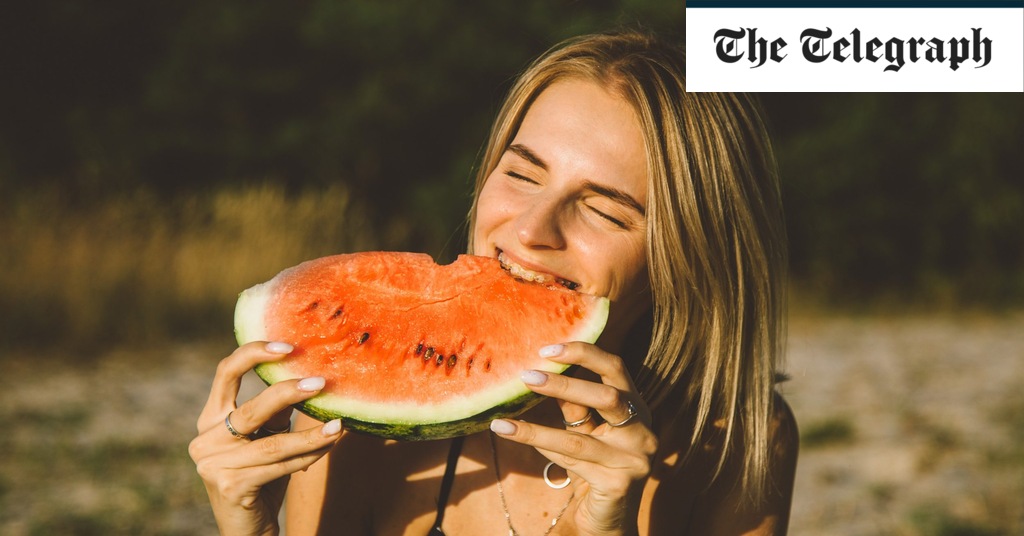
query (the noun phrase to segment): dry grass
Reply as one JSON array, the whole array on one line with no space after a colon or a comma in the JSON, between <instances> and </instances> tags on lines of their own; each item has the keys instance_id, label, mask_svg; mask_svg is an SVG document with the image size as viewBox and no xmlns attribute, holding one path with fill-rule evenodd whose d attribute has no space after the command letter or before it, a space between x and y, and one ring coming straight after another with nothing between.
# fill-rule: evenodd
<instances>
[{"instance_id":1,"label":"dry grass","mask_svg":"<svg viewBox=\"0 0 1024 536\"><path fill-rule=\"evenodd\" d=\"M343 186L289 195L279 186L268 185L167 199L145 191L108 197L86 206L76 206L54 191L23 195L4 201L0 209L0 247L5 253L0 261L0 308L18 312L0 328L4 341L63 341L80 346L115 341L149 341L160 337L219 332L229 325L229 312L239 291L301 261L327 254L373 248L377 238Z\"/></svg>"}]
</instances>

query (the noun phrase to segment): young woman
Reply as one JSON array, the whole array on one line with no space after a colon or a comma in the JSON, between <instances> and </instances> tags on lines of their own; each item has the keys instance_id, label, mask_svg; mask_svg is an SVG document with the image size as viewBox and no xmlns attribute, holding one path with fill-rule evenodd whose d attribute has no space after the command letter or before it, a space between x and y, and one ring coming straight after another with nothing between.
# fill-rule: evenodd
<instances>
[{"instance_id":1,"label":"young woman","mask_svg":"<svg viewBox=\"0 0 1024 536\"><path fill-rule=\"evenodd\" d=\"M579 37L557 46L522 73L496 120L478 176L471 216L471 253L499 258L512 272L550 274L576 284L578 290L611 298L609 324L597 345L553 340L541 356L580 367L572 377L524 370L522 379L532 390L551 397L518 420L495 420L489 432L454 441L402 443L342 432L343 422L318 423L300 414L291 433L267 432L287 426L291 405L316 394L324 383L320 378L281 382L236 408L239 378L257 363L280 359L292 349L283 342L250 343L222 361L190 447L223 534L275 534L284 496L288 534L450 534L608 534L785 534L798 444L794 417L774 389L781 338L786 250L777 180L770 148L756 107L742 94L685 94L684 51L644 34L629 32Z\"/></svg>"}]
</instances>

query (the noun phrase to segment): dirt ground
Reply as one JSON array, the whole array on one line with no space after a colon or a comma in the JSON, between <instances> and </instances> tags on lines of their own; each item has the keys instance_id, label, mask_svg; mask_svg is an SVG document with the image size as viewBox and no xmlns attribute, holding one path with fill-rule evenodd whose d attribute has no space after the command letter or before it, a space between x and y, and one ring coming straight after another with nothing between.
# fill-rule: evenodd
<instances>
[{"instance_id":1,"label":"dirt ground","mask_svg":"<svg viewBox=\"0 0 1024 536\"><path fill-rule=\"evenodd\" d=\"M878 535L1024 535L1024 314L1001 315L886 317L802 317L791 320L788 350L788 369L793 379L783 388L800 422L802 442L791 525L792 534Z\"/></svg>"},{"instance_id":2,"label":"dirt ground","mask_svg":"<svg viewBox=\"0 0 1024 536\"><path fill-rule=\"evenodd\" d=\"M787 369L793 378L782 387L800 422L802 441L790 533L800 535L1024 535L1024 313L1007 314L886 316L800 315L790 320ZM217 360L231 349L231 340L218 342L182 343L155 350L110 349L91 357L8 352L0 357L5 372L0 377L0 453L0 535L101 534L178 535L216 532L201 486L186 451Z\"/></svg>"}]
</instances>

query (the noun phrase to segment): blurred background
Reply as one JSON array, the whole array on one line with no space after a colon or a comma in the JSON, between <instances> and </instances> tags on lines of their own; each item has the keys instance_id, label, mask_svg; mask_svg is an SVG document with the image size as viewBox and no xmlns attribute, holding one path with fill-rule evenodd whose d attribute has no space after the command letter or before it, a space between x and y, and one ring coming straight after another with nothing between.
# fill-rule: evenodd
<instances>
[{"instance_id":1,"label":"blurred background","mask_svg":"<svg viewBox=\"0 0 1024 536\"><path fill-rule=\"evenodd\" d=\"M332 253L376 249L422 251L447 260L462 250L473 170L496 108L514 76L531 59L564 37L621 25L645 27L682 41L685 6L661 0L462 2L371 1L85 3L53 0L8 7L0 29L0 345L0 429L0 534L204 534L214 529L202 487L185 451L217 360L232 350L231 313L237 292L303 260ZM1024 159L1024 97L1018 94L764 94L782 175L792 255L792 301L787 367L793 379L782 387L801 421L803 446L792 525L795 534L1024 534L1024 314Z\"/></svg>"}]
</instances>

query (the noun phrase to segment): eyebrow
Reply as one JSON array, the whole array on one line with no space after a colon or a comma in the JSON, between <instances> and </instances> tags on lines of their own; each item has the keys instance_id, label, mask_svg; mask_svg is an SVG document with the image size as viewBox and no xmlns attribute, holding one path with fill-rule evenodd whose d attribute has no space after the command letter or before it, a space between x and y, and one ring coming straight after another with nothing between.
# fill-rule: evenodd
<instances>
[{"instance_id":1,"label":"eyebrow","mask_svg":"<svg viewBox=\"0 0 1024 536\"><path fill-rule=\"evenodd\" d=\"M584 182L585 188L601 195L628 206L634 209L642 215L646 214L645 207L640 203L630 194L622 190L612 187L595 183L589 180ZM549 170L547 163L535 153L527 147L521 144L513 144L508 147L508 151L513 153L545 171Z\"/></svg>"},{"instance_id":2,"label":"eyebrow","mask_svg":"<svg viewBox=\"0 0 1024 536\"><path fill-rule=\"evenodd\" d=\"M513 144L509 146L508 150L519 156L534 165L539 167L545 171L548 171L548 167L547 163L527 147L521 144Z\"/></svg>"}]
</instances>

